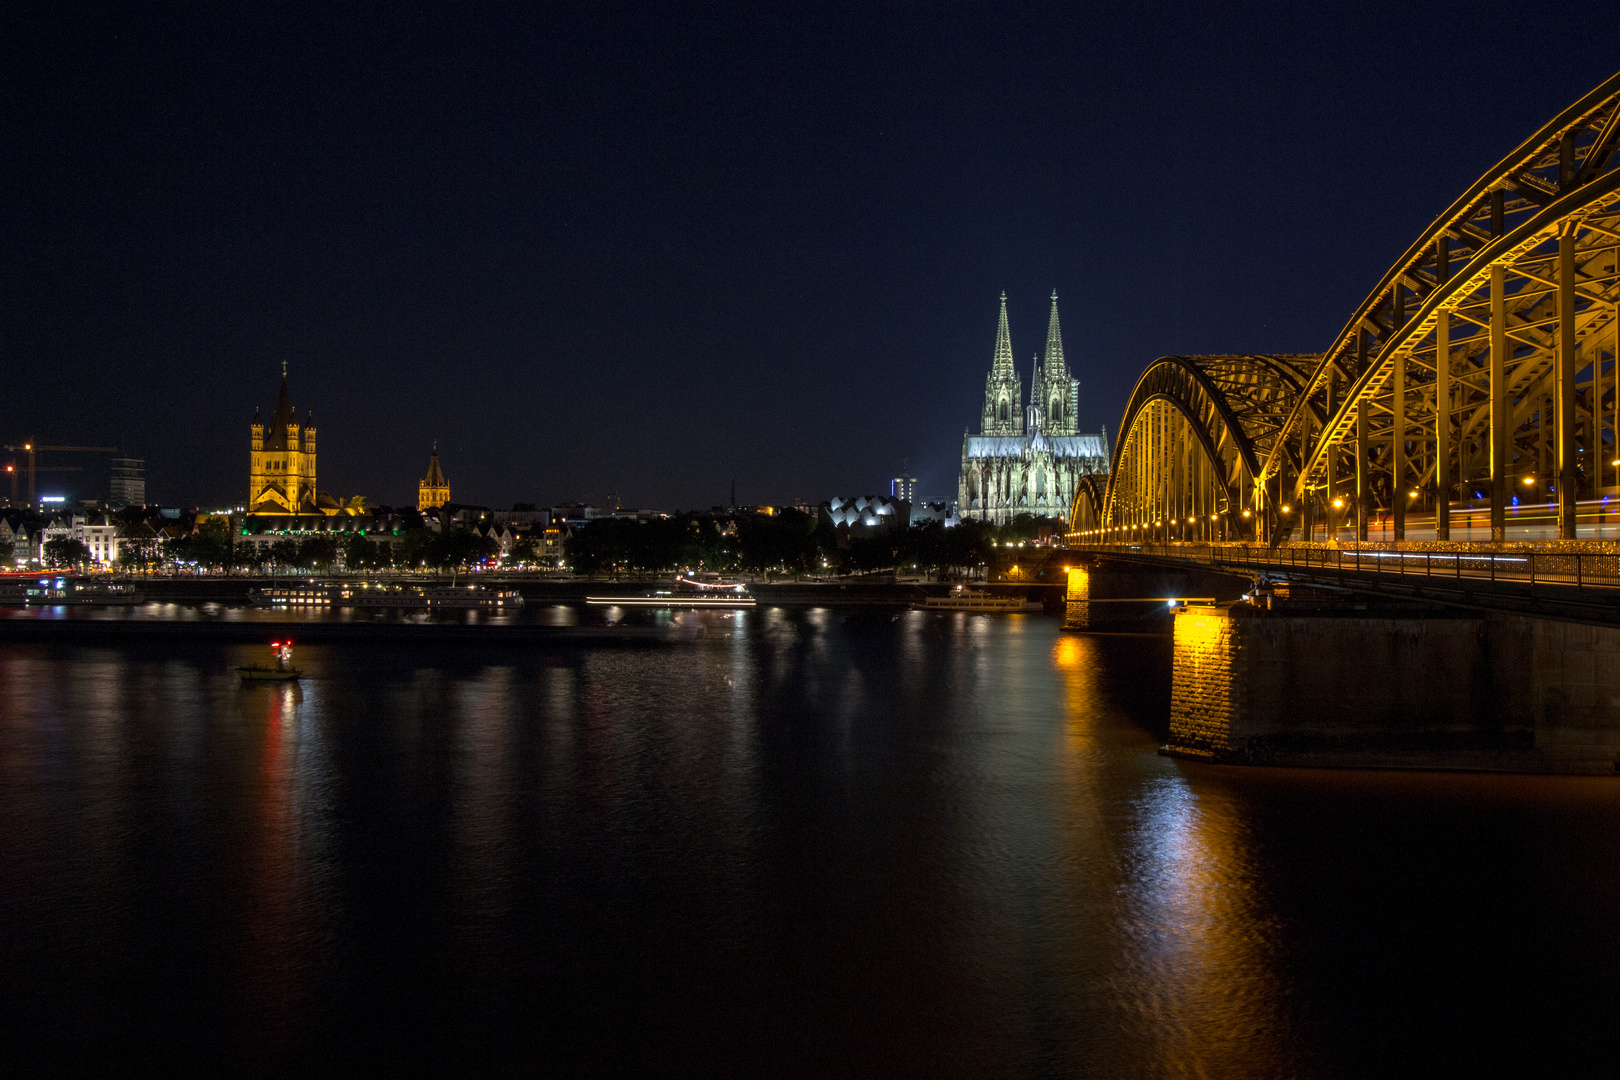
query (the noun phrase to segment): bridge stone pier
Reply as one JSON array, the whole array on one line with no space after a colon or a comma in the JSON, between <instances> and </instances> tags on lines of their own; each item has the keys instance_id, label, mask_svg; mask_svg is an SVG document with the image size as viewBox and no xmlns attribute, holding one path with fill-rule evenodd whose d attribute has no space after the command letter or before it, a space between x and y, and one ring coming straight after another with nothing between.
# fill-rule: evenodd
<instances>
[{"instance_id":1,"label":"bridge stone pier","mask_svg":"<svg viewBox=\"0 0 1620 1080\"><path fill-rule=\"evenodd\" d=\"M1175 615L1169 753L1218 762L1313 766L1427 768L1553 773L1614 774L1620 767L1620 629L1515 615L1474 615L1352 598L1326 602L1264 593L1247 602L1179 608Z\"/></svg>"}]
</instances>

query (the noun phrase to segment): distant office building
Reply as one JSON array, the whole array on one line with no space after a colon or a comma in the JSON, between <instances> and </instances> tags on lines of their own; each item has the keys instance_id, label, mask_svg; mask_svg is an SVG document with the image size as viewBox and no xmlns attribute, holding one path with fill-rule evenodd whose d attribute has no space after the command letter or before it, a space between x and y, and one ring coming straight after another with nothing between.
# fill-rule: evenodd
<instances>
[{"instance_id":1,"label":"distant office building","mask_svg":"<svg viewBox=\"0 0 1620 1080\"><path fill-rule=\"evenodd\" d=\"M917 481L915 477L901 476L891 479L891 497L908 502L915 502Z\"/></svg>"},{"instance_id":2,"label":"distant office building","mask_svg":"<svg viewBox=\"0 0 1620 1080\"><path fill-rule=\"evenodd\" d=\"M1028 406L1024 406L1022 382L1015 369L1004 292L991 372L987 377L979 436L964 433L958 500L961 517L1005 524L1018 514L1067 517L1081 475L1105 475L1109 467L1106 431L1095 435L1080 434L1077 421L1079 382L1070 376L1064 354L1054 291L1044 361L1035 362Z\"/></svg>"},{"instance_id":3,"label":"distant office building","mask_svg":"<svg viewBox=\"0 0 1620 1080\"><path fill-rule=\"evenodd\" d=\"M111 458L111 476L108 506L115 509L133 506L144 506L146 502L144 474L144 459L126 458Z\"/></svg>"},{"instance_id":4,"label":"distant office building","mask_svg":"<svg viewBox=\"0 0 1620 1080\"><path fill-rule=\"evenodd\" d=\"M437 454L435 441L431 454L427 474L419 483L418 511L424 511L444 506L450 501L450 489L441 468Z\"/></svg>"}]
</instances>

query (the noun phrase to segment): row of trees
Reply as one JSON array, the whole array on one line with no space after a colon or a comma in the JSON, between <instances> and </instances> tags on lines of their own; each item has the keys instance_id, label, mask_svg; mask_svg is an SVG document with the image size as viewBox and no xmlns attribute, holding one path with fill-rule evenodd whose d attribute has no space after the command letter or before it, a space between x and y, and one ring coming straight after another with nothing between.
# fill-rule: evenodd
<instances>
[{"instance_id":1,"label":"row of trees","mask_svg":"<svg viewBox=\"0 0 1620 1080\"><path fill-rule=\"evenodd\" d=\"M300 539L290 538L267 545L237 544L227 524L208 521L191 534L174 539L126 538L119 542L119 567L131 571L166 569L179 565L208 570L291 570L326 571L339 564L352 570L384 568L450 570L472 566L500 556L499 544L470 530L454 529L439 533L412 529L392 543L375 541L358 534L344 536L318 535ZM91 552L82 542L69 538L53 538L44 545L43 556L48 567L69 568L88 564ZM535 558L533 542L521 541L510 553L515 561Z\"/></svg>"},{"instance_id":2,"label":"row of trees","mask_svg":"<svg viewBox=\"0 0 1620 1080\"><path fill-rule=\"evenodd\" d=\"M713 571L794 574L831 571L844 572L909 569L961 572L987 563L995 546L1032 540L1043 526L1058 526L1057 520L1023 515L1007 526L992 526L970 521L949 529L939 522L922 523L881 536L850 536L842 546L836 529L811 514L787 509L775 516L746 516L731 520L688 514L646 521L598 519L574 531L567 544L567 560L575 572L593 574L630 571L661 572L685 568Z\"/></svg>"},{"instance_id":3,"label":"row of trees","mask_svg":"<svg viewBox=\"0 0 1620 1080\"><path fill-rule=\"evenodd\" d=\"M749 515L731 519L686 514L651 520L597 519L576 530L567 542L567 563L577 573L662 572L685 568L713 571L790 574L911 569L960 573L988 562L995 547L1033 539L1042 527L1059 527L1057 520L1021 515L1008 525L995 526L969 521L948 529L938 522L923 523L882 535L841 537L835 529L812 514L787 509L776 515ZM298 570L322 572L340 565L352 570L385 569L453 570L481 564L500 556L499 544L470 530L411 530L387 543L358 534L284 539L265 546L238 543L224 522L207 522L192 534L169 540L131 538L120 541L119 565L126 570L166 569L179 565L208 570ZM64 568L87 564L91 554L84 544L69 537L48 540L43 553L48 566ZM521 565L538 557L534 542L524 538L512 547L509 562Z\"/></svg>"}]
</instances>

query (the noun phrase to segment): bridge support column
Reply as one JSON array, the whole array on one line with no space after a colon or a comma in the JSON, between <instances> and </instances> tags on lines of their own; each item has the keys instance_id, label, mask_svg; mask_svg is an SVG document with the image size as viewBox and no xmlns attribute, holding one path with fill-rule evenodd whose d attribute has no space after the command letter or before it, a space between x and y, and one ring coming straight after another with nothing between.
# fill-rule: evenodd
<instances>
[{"instance_id":1,"label":"bridge support column","mask_svg":"<svg viewBox=\"0 0 1620 1080\"><path fill-rule=\"evenodd\" d=\"M1368 520L1371 499L1367 440L1368 418L1368 408L1366 400L1357 403L1355 441L1357 458L1356 465L1356 493L1355 504L1357 541L1368 541Z\"/></svg>"},{"instance_id":2,"label":"bridge support column","mask_svg":"<svg viewBox=\"0 0 1620 1080\"><path fill-rule=\"evenodd\" d=\"M1509 424L1506 371L1506 345L1504 269L1500 265L1490 268L1489 331L1489 428L1490 516L1491 538L1493 542L1505 541L1506 505L1509 487L1508 475Z\"/></svg>"},{"instance_id":3,"label":"bridge support column","mask_svg":"<svg viewBox=\"0 0 1620 1080\"><path fill-rule=\"evenodd\" d=\"M1578 479L1576 470L1575 409L1575 380L1578 368L1575 329L1575 236L1573 228L1565 228L1559 239L1558 268L1558 320L1555 388L1556 461L1558 520L1559 539L1577 539L1577 518ZM1601 414L1601 382L1594 364L1593 394L1594 414ZM1602 440L1589 438L1595 465L1601 469Z\"/></svg>"},{"instance_id":4,"label":"bridge support column","mask_svg":"<svg viewBox=\"0 0 1620 1080\"><path fill-rule=\"evenodd\" d=\"M1449 313L1443 310L1438 315L1436 327L1435 438L1435 452L1436 470L1434 515L1437 540L1450 540L1450 503L1452 483L1450 426L1451 422L1451 382Z\"/></svg>"},{"instance_id":5,"label":"bridge support column","mask_svg":"<svg viewBox=\"0 0 1620 1080\"><path fill-rule=\"evenodd\" d=\"M1393 540L1405 541L1407 504L1405 431L1406 425L1406 353L1403 349L1394 356L1392 377L1393 387L1392 401L1393 417L1392 441L1391 506L1393 518Z\"/></svg>"},{"instance_id":6,"label":"bridge support column","mask_svg":"<svg viewBox=\"0 0 1620 1080\"><path fill-rule=\"evenodd\" d=\"M1334 502L1338 495L1337 478L1337 449L1330 445L1325 454L1325 485L1326 541L1336 542L1338 522ZM1334 385L1335 372L1330 368L1325 383L1325 403L1324 418L1332 418L1335 414ZM1325 441L1329 438L1330 432L1326 420L1320 437Z\"/></svg>"}]
</instances>

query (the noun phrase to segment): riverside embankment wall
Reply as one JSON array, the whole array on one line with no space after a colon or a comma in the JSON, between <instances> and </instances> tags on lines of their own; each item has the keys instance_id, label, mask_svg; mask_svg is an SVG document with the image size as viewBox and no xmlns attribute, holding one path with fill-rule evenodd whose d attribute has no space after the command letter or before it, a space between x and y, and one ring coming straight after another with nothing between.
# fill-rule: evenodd
<instances>
[{"instance_id":1,"label":"riverside embankment wall","mask_svg":"<svg viewBox=\"0 0 1620 1080\"><path fill-rule=\"evenodd\" d=\"M1174 753L1211 760L1265 764L1437 768L1533 772L1615 774L1620 742L1620 629L1516 616L1448 617L1443 614L1287 613L1234 604L1181 610L1175 617L1169 749Z\"/></svg>"}]
</instances>

